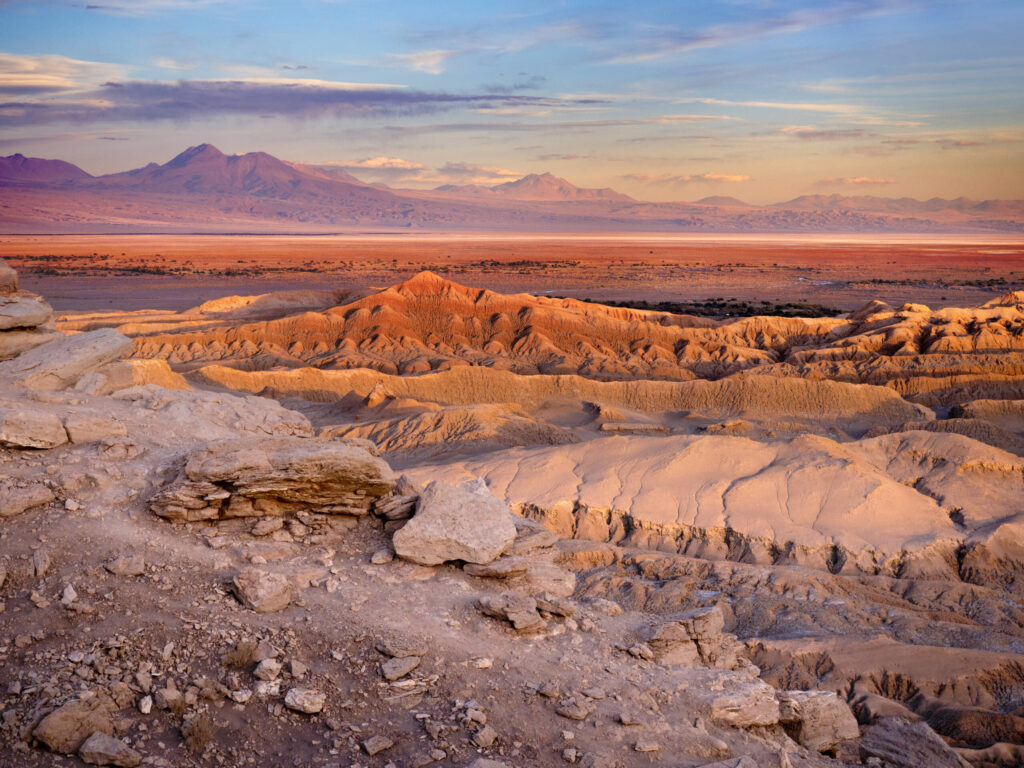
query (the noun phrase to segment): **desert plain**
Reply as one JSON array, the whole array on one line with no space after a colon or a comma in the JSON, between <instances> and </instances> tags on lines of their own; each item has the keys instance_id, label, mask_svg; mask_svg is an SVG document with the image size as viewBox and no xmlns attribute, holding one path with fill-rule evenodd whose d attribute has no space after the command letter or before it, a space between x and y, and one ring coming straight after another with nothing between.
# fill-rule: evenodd
<instances>
[{"instance_id":1,"label":"desert plain","mask_svg":"<svg viewBox=\"0 0 1024 768\"><path fill-rule=\"evenodd\" d=\"M0 752L4 765L543 766L639 767L1014 766L1024 763L1024 244L1013 237L961 237L377 236L9 236L0 241Z\"/></svg>"}]
</instances>

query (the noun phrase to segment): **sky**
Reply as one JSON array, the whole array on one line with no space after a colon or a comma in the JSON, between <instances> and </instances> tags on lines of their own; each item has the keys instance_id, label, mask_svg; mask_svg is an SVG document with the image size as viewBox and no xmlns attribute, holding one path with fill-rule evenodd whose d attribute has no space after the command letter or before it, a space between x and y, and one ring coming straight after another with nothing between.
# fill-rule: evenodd
<instances>
[{"instance_id":1,"label":"sky","mask_svg":"<svg viewBox=\"0 0 1024 768\"><path fill-rule=\"evenodd\" d=\"M600 0L433 0L94 0L0 0L0 153L65 159L96 175L167 161L188 146L210 142L226 153L264 151L290 161L334 164L367 181L409 188L472 183L492 185L545 170L585 187L610 187L644 200L692 200L724 194L755 203L779 202L804 194L867 194L888 197L1024 198L1024 2L1018 0L675 0L615 2Z\"/></svg>"}]
</instances>

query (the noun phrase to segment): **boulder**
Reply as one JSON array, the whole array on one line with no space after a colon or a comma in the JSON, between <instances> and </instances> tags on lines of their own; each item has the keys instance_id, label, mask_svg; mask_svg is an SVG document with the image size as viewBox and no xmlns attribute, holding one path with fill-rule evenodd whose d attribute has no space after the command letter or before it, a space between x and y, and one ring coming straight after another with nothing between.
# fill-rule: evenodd
<instances>
[{"instance_id":1,"label":"boulder","mask_svg":"<svg viewBox=\"0 0 1024 768\"><path fill-rule=\"evenodd\" d=\"M486 492L473 491L464 486L452 486L436 480L426 488L420 499L416 513L409 522L394 534L393 543L396 554L404 559L423 565L436 565L456 560L485 565L500 556L515 541L516 529L507 504Z\"/></svg>"},{"instance_id":2,"label":"boulder","mask_svg":"<svg viewBox=\"0 0 1024 768\"><path fill-rule=\"evenodd\" d=\"M305 688L292 688L287 693L285 697L285 704L289 709L307 714L314 714L322 711L326 701L326 695L316 690Z\"/></svg>"},{"instance_id":3,"label":"boulder","mask_svg":"<svg viewBox=\"0 0 1024 768\"><path fill-rule=\"evenodd\" d=\"M257 613L268 613L280 611L289 605L291 598L291 585L286 576L254 568L248 568L236 575L232 583L235 594L242 603Z\"/></svg>"},{"instance_id":4,"label":"boulder","mask_svg":"<svg viewBox=\"0 0 1024 768\"><path fill-rule=\"evenodd\" d=\"M49 305L38 298L24 295L8 296L0 296L0 332L16 328L34 328L48 322L52 317L52 310Z\"/></svg>"},{"instance_id":5,"label":"boulder","mask_svg":"<svg viewBox=\"0 0 1024 768\"><path fill-rule=\"evenodd\" d=\"M886 717L867 728L860 742L860 753L862 761L874 756L893 768L969 768L969 764L937 734L923 722L910 722L902 718Z\"/></svg>"},{"instance_id":6,"label":"boulder","mask_svg":"<svg viewBox=\"0 0 1024 768\"><path fill-rule=\"evenodd\" d=\"M146 569L145 558L140 554L123 554L108 562L104 566L109 573L118 576L136 576L144 574Z\"/></svg>"},{"instance_id":7,"label":"boulder","mask_svg":"<svg viewBox=\"0 0 1024 768\"><path fill-rule=\"evenodd\" d=\"M804 691L793 690L777 692L780 707L780 721L787 733L792 739L808 749L819 752L832 751L840 742L858 738L860 734L857 721L847 703L832 691Z\"/></svg>"},{"instance_id":8,"label":"boulder","mask_svg":"<svg viewBox=\"0 0 1024 768\"><path fill-rule=\"evenodd\" d=\"M717 724L737 727L762 726L774 725L779 722L780 710L775 688L757 679L738 681L734 684L728 685L726 691L711 700L711 717Z\"/></svg>"},{"instance_id":9,"label":"boulder","mask_svg":"<svg viewBox=\"0 0 1024 768\"><path fill-rule=\"evenodd\" d=\"M68 436L60 419L55 414L29 407L0 409L0 445L18 448L50 449L68 442Z\"/></svg>"},{"instance_id":10,"label":"boulder","mask_svg":"<svg viewBox=\"0 0 1024 768\"><path fill-rule=\"evenodd\" d=\"M19 514L32 508L52 502L56 498L54 492L46 486L41 484L36 484L21 488L5 488L0 485L0 518L9 517Z\"/></svg>"},{"instance_id":11,"label":"boulder","mask_svg":"<svg viewBox=\"0 0 1024 768\"><path fill-rule=\"evenodd\" d=\"M142 756L123 741L98 731L88 737L78 750L79 756L86 764L106 766L117 766L121 768L133 768L141 763Z\"/></svg>"},{"instance_id":12,"label":"boulder","mask_svg":"<svg viewBox=\"0 0 1024 768\"><path fill-rule=\"evenodd\" d=\"M33 348L12 359L0 363L0 379L5 378L16 381L31 389L48 391L65 389L76 384L81 377L97 368L131 354L134 345L130 339L115 330L107 328L62 337Z\"/></svg>"},{"instance_id":13,"label":"boulder","mask_svg":"<svg viewBox=\"0 0 1024 768\"><path fill-rule=\"evenodd\" d=\"M375 500L389 493L394 486L394 475L386 462L355 446L293 437L269 437L213 441L187 455L184 468L175 481L151 500L151 508L155 514L175 521L191 521L238 517L281 516L304 510L329 514L366 515Z\"/></svg>"},{"instance_id":14,"label":"boulder","mask_svg":"<svg viewBox=\"0 0 1024 768\"><path fill-rule=\"evenodd\" d=\"M111 736L114 732L111 714L116 707L108 697L96 696L91 698L72 701L55 710L42 719L33 731L33 736L48 747L51 751L63 754L74 754L90 736L98 732Z\"/></svg>"}]
</instances>

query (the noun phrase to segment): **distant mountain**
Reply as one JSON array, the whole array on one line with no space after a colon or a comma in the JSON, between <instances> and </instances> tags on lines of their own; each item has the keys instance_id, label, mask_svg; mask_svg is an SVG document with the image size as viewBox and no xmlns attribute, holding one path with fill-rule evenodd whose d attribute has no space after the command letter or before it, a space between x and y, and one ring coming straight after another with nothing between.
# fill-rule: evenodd
<instances>
[{"instance_id":1,"label":"distant mountain","mask_svg":"<svg viewBox=\"0 0 1024 768\"><path fill-rule=\"evenodd\" d=\"M478 185L445 185L435 190L451 193L472 196L499 196L507 199L537 201L581 201L636 202L633 198L609 188L595 189L577 187L569 182L550 173L530 174L519 179L489 187Z\"/></svg>"},{"instance_id":2,"label":"distant mountain","mask_svg":"<svg viewBox=\"0 0 1024 768\"><path fill-rule=\"evenodd\" d=\"M740 207L753 207L752 205L736 198L731 196L709 196L696 201L697 204L706 205Z\"/></svg>"},{"instance_id":3,"label":"distant mountain","mask_svg":"<svg viewBox=\"0 0 1024 768\"><path fill-rule=\"evenodd\" d=\"M547 172L490 187L479 185L451 185L428 191L395 189L364 183L339 167L286 162L263 152L227 156L208 143L189 148L163 164L151 163L135 170L95 177L66 162L14 156L0 159L0 232L329 232L403 228L535 232L601 232L892 233L1003 232L1024 233L1024 201L999 201L890 199L866 196L810 195L772 206L753 206L731 197L709 196L696 203L654 203L637 201L613 190L580 188Z\"/></svg>"},{"instance_id":4,"label":"distant mountain","mask_svg":"<svg viewBox=\"0 0 1024 768\"><path fill-rule=\"evenodd\" d=\"M933 198L923 201L908 197L898 198L889 198L873 196L845 196L837 194L820 195L801 196L786 202L774 204L774 207L796 210L813 210L817 211L834 210L862 211L891 214L910 215L923 215L949 211L970 214L1007 215L1019 215L1024 212L1024 201L1004 200L977 201L962 197L953 199Z\"/></svg>"},{"instance_id":5,"label":"distant mountain","mask_svg":"<svg viewBox=\"0 0 1024 768\"><path fill-rule=\"evenodd\" d=\"M93 178L76 165L60 160L50 160L35 158L28 158L20 154L15 154L8 157L0 157L0 180L46 183L60 183L77 181Z\"/></svg>"},{"instance_id":6,"label":"distant mountain","mask_svg":"<svg viewBox=\"0 0 1024 768\"><path fill-rule=\"evenodd\" d=\"M202 144L187 149L163 165L152 163L142 168L122 173L103 176L95 180L106 187L127 187L168 194L189 193L246 194L264 197L285 198L301 194L320 196L338 195L348 191L347 187L364 186L361 182L335 178L317 169L285 162L264 152L255 152L238 155L226 155L211 144Z\"/></svg>"}]
</instances>

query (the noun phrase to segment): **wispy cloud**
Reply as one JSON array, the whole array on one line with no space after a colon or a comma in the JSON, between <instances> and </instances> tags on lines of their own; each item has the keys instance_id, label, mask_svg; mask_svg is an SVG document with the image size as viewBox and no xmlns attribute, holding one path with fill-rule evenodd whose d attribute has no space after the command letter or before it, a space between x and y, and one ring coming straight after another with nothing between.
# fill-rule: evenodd
<instances>
[{"instance_id":1,"label":"wispy cloud","mask_svg":"<svg viewBox=\"0 0 1024 768\"><path fill-rule=\"evenodd\" d=\"M445 64L448 59L460 53L454 50L443 50L437 49L405 54L391 54L387 57L395 63L413 70L438 75L445 71Z\"/></svg>"},{"instance_id":2,"label":"wispy cloud","mask_svg":"<svg viewBox=\"0 0 1024 768\"><path fill-rule=\"evenodd\" d=\"M400 170L404 171L425 169L427 166L417 162L395 157L380 156L362 160L343 163L332 163L346 168L357 169L390 170Z\"/></svg>"},{"instance_id":3,"label":"wispy cloud","mask_svg":"<svg viewBox=\"0 0 1024 768\"><path fill-rule=\"evenodd\" d=\"M816 184L821 187L846 186L880 186L889 185L895 183L895 179L887 177L876 177L859 176L855 177L846 177L822 179Z\"/></svg>"},{"instance_id":4,"label":"wispy cloud","mask_svg":"<svg viewBox=\"0 0 1024 768\"><path fill-rule=\"evenodd\" d=\"M80 60L58 55L32 55L0 53L0 96L68 93L98 86L105 81L122 77L126 71L125 67L114 64Z\"/></svg>"},{"instance_id":5,"label":"wispy cloud","mask_svg":"<svg viewBox=\"0 0 1024 768\"><path fill-rule=\"evenodd\" d=\"M863 139L877 134L859 128L841 129L816 128L812 126L788 126L779 130L779 132L801 140L814 141L839 141L857 139Z\"/></svg>"},{"instance_id":6,"label":"wispy cloud","mask_svg":"<svg viewBox=\"0 0 1024 768\"><path fill-rule=\"evenodd\" d=\"M102 0L98 2L84 4L86 10L119 15L127 15L136 16L162 12L177 11L199 10L209 6L224 4L233 0Z\"/></svg>"},{"instance_id":7,"label":"wispy cloud","mask_svg":"<svg viewBox=\"0 0 1024 768\"><path fill-rule=\"evenodd\" d=\"M859 114L865 110L861 105L823 102L785 102L752 100L748 101L738 101L713 98L696 97L675 99L673 103L699 103L713 105L764 108L771 109L820 112L849 115Z\"/></svg>"},{"instance_id":8,"label":"wispy cloud","mask_svg":"<svg viewBox=\"0 0 1024 768\"><path fill-rule=\"evenodd\" d=\"M198 68L199 64L189 61L181 61L168 57L160 57L154 62L156 66L164 69L175 70L193 70Z\"/></svg>"},{"instance_id":9,"label":"wispy cloud","mask_svg":"<svg viewBox=\"0 0 1024 768\"><path fill-rule=\"evenodd\" d=\"M695 183L739 183L751 180L751 176L746 174L729 174L717 172L707 172L698 174L640 173L627 174L621 177L631 181L648 184L673 185Z\"/></svg>"},{"instance_id":10,"label":"wispy cloud","mask_svg":"<svg viewBox=\"0 0 1024 768\"><path fill-rule=\"evenodd\" d=\"M845 23L858 18L881 15L907 9L920 4L911 0L848 0L836 3L821 3L789 12L769 14L746 22L717 24L695 31L684 28L662 27L638 38L630 51L616 54L608 60L608 64L639 64L673 57L697 50L737 44L764 37L796 33L819 27Z\"/></svg>"}]
</instances>

